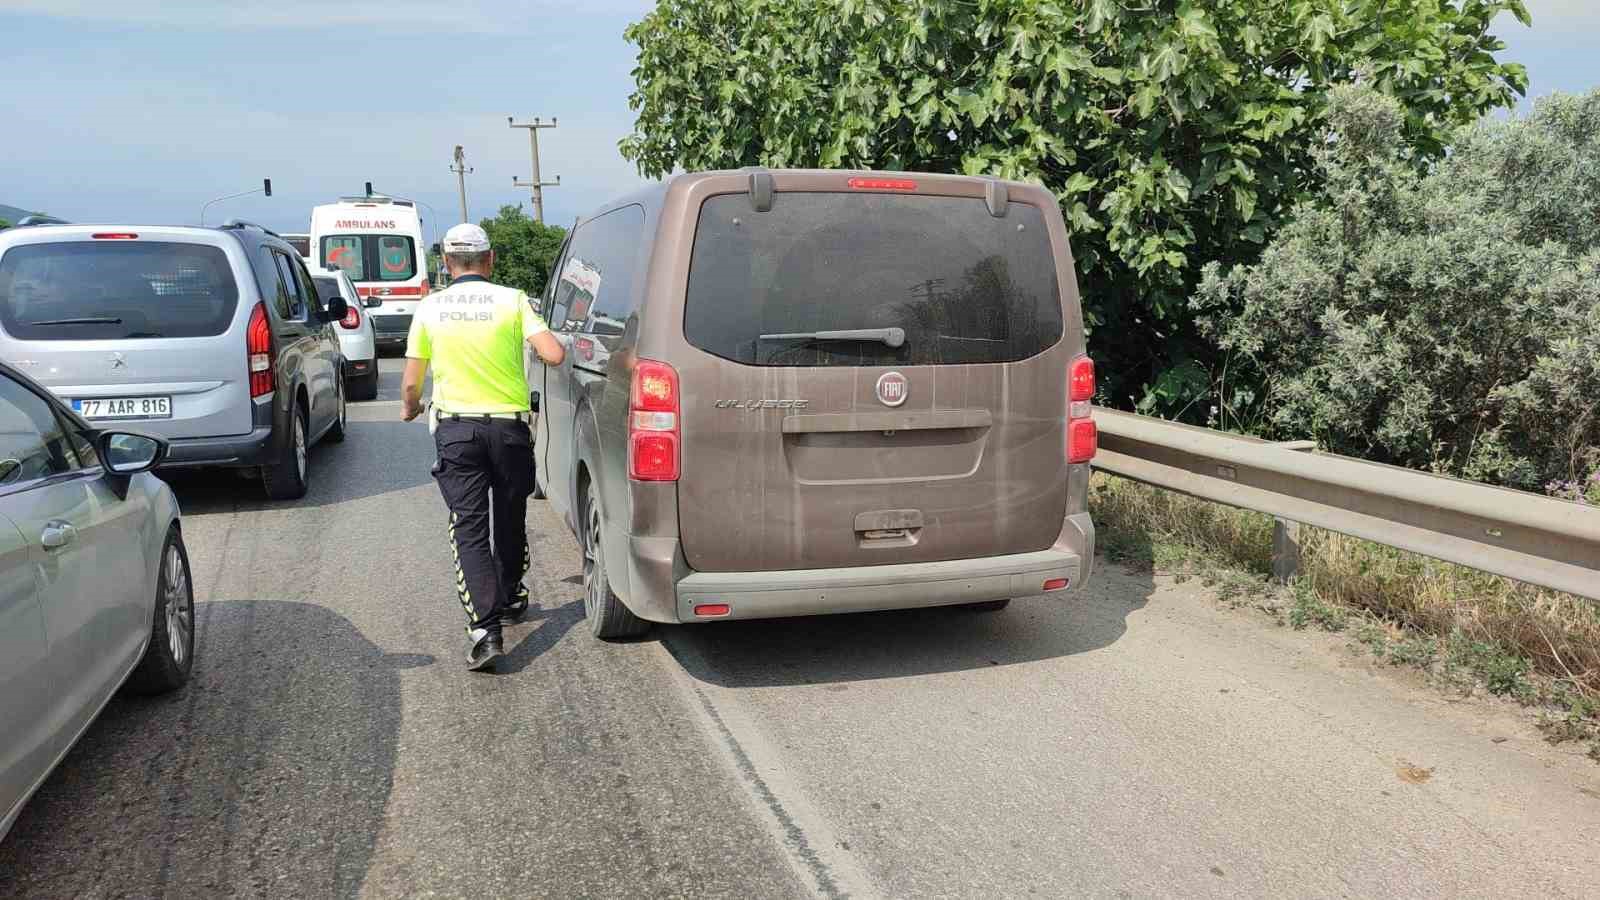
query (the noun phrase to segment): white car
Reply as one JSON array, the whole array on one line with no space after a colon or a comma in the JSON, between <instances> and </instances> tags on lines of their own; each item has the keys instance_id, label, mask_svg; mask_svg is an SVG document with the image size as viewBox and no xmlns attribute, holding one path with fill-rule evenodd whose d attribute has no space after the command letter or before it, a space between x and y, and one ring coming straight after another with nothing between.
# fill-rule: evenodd
<instances>
[{"instance_id":1,"label":"white car","mask_svg":"<svg viewBox=\"0 0 1600 900\"><path fill-rule=\"evenodd\" d=\"M325 302L335 296L343 297L346 304L346 314L335 326L344 359L346 395L352 401L375 400L378 391L379 371L376 335L373 317L365 312L382 301L375 297L360 299L350 278L341 270L320 268L308 259L307 265L320 298Z\"/></svg>"}]
</instances>

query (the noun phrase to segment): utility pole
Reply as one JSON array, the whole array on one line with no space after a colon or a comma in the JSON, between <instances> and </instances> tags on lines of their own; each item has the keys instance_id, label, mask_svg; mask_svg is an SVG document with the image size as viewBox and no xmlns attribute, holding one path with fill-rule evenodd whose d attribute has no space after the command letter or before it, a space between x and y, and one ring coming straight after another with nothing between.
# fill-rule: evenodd
<instances>
[{"instance_id":1,"label":"utility pole","mask_svg":"<svg viewBox=\"0 0 1600 900\"><path fill-rule=\"evenodd\" d=\"M543 182L541 178L537 134L541 128L556 128L558 119L554 118L546 124L539 117L535 117L531 123L517 124L513 117L508 117L508 126L514 128L525 128L529 131L532 168L532 180L524 183L513 176L513 186L518 187L527 187L531 189L534 220L543 225L542 189L547 187L560 185L560 175L556 176L555 182Z\"/></svg>"},{"instance_id":2,"label":"utility pole","mask_svg":"<svg viewBox=\"0 0 1600 900\"><path fill-rule=\"evenodd\" d=\"M461 222L465 223L469 221L464 176L474 170L465 164L463 147L457 144L454 149L454 163L449 169L458 175L458 186L461 209Z\"/></svg>"}]
</instances>

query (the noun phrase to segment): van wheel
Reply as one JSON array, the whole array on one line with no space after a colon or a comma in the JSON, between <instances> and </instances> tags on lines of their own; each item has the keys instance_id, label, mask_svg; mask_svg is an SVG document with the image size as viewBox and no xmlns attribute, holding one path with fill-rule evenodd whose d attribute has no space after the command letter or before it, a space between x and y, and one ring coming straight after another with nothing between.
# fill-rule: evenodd
<instances>
[{"instance_id":1,"label":"van wheel","mask_svg":"<svg viewBox=\"0 0 1600 900\"><path fill-rule=\"evenodd\" d=\"M644 634L649 628L651 623L634 615L611 590L605 567L600 510L595 488L591 481L586 490L583 512L583 578L585 611L591 633L597 638L606 639L634 637Z\"/></svg>"},{"instance_id":2,"label":"van wheel","mask_svg":"<svg viewBox=\"0 0 1600 900\"><path fill-rule=\"evenodd\" d=\"M127 682L127 690L132 693L149 695L168 692L183 686L189 678L193 665L195 612L188 556L178 529L175 524L169 530L161 555L156 586L156 600L147 651Z\"/></svg>"},{"instance_id":3,"label":"van wheel","mask_svg":"<svg viewBox=\"0 0 1600 900\"><path fill-rule=\"evenodd\" d=\"M306 415L302 406L297 402L290 419L291 434L285 442L277 462L262 467L262 477L265 490L270 499L279 501L299 499L305 496L307 489L307 430Z\"/></svg>"},{"instance_id":4,"label":"van wheel","mask_svg":"<svg viewBox=\"0 0 1600 900\"><path fill-rule=\"evenodd\" d=\"M963 605L963 608L974 612L985 613L997 612L1006 609L1011 602L1010 598L1005 599L995 600L968 604Z\"/></svg>"}]
</instances>

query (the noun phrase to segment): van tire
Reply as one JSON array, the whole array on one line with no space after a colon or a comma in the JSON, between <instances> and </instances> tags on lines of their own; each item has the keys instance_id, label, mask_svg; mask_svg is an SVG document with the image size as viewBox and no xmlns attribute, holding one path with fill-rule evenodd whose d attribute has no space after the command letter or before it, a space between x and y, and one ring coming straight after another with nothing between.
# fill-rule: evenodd
<instances>
[{"instance_id":1,"label":"van tire","mask_svg":"<svg viewBox=\"0 0 1600 900\"><path fill-rule=\"evenodd\" d=\"M262 477L264 488L269 499L277 501L295 500L304 497L307 492L308 463L304 462L308 453L307 418L303 407L297 401L289 422L290 434L286 436L277 462L262 466Z\"/></svg>"},{"instance_id":2,"label":"van tire","mask_svg":"<svg viewBox=\"0 0 1600 900\"><path fill-rule=\"evenodd\" d=\"M603 527L595 487L591 481L586 485L583 510L583 579L585 612L591 633L594 637L607 640L640 636L649 630L651 623L638 617L629 610L612 590L605 569L605 561L601 534Z\"/></svg>"},{"instance_id":3,"label":"van tire","mask_svg":"<svg viewBox=\"0 0 1600 900\"><path fill-rule=\"evenodd\" d=\"M978 613L990 613L1002 611L1008 607L1011 602L1010 598L994 600L968 604L964 604L963 608Z\"/></svg>"}]
</instances>

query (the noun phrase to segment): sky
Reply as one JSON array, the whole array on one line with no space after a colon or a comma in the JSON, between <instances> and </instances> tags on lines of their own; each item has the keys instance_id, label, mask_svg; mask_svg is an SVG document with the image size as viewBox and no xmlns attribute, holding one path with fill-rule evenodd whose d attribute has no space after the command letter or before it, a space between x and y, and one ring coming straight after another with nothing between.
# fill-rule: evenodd
<instances>
[{"instance_id":1,"label":"sky","mask_svg":"<svg viewBox=\"0 0 1600 900\"><path fill-rule=\"evenodd\" d=\"M283 0L225 4L210 0L0 0L0 146L8 158L0 171L0 202L76 220L195 224L206 201L273 181L274 197L249 196L212 205L208 222L237 216L288 232L306 231L310 207L374 183L375 190L422 201L429 241L460 218L455 177L449 170L454 145L466 148L469 218L491 216L502 204L527 203L529 191L511 186L531 173L526 130L508 128L507 117L558 119L558 128L539 132L542 175L563 185L545 190L546 221L564 224L643 182L616 147L634 123L627 102L635 53L622 31L653 5L647 0L449 0ZM1532 29L1505 18L1496 29L1509 46L1503 56L1529 67L1531 96L1600 87L1600 0L1529 0Z\"/></svg>"}]
</instances>

